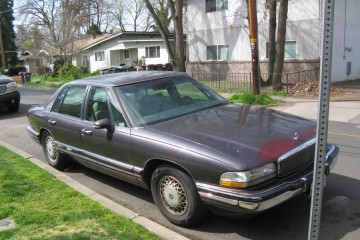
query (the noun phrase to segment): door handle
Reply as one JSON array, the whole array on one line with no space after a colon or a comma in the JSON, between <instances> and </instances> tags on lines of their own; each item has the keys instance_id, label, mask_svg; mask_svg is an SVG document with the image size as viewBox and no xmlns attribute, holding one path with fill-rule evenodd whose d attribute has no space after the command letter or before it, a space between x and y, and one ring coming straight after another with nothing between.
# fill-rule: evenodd
<instances>
[{"instance_id":1,"label":"door handle","mask_svg":"<svg viewBox=\"0 0 360 240\"><path fill-rule=\"evenodd\" d=\"M54 120L50 120L52 119L48 120L48 124L49 123L54 126L56 125L56 121Z\"/></svg>"},{"instance_id":2,"label":"door handle","mask_svg":"<svg viewBox=\"0 0 360 240\"><path fill-rule=\"evenodd\" d=\"M92 135L92 130L89 130L85 128L86 129L83 129L81 130L83 134L90 135Z\"/></svg>"}]
</instances>

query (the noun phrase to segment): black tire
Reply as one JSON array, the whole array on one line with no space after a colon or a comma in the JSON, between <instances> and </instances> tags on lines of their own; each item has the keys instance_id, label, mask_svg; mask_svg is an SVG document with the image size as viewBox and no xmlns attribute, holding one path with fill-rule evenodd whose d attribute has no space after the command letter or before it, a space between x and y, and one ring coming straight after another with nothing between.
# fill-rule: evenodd
<instances>
[{"instance_id":1,"label":"black tire","mask_svg":"<svg viewBox=\"0 0 360 240\"><path fill-rule=\"evenodd\" d=\"M20 105L18 102L17 104L10 107L8 107L8 111L11 112L17 112L19 109L19 105Z\"/></svg>"},{"instance_id":2,"label":"black tire","mask_svg":"<svg viewBox=\"0 0 360 240\"><path fill-rule=\"evenodd\" d=\"M71 162L64 154L60 153L55 143L55 141L51 134L49 132L45 131L42 136L42 144L45 157L50 166L51 166L59 170L62 170L70 166Z\"/></svg>"},{"instance_id":3,"label":"black tire","mask_svg":"<svg viewBox=\"0 0 360 240\"><path fill-rule=\"evenodd\" d=\"M151 190L155 202L160 211L166 219L176 225L186 227L194 225L200 222L206 215L208 211L204 205L197 191L193 180L189 175L174 167L169 165L162 165L154 171L151 181Z\"/></svg>"}]
</instances>

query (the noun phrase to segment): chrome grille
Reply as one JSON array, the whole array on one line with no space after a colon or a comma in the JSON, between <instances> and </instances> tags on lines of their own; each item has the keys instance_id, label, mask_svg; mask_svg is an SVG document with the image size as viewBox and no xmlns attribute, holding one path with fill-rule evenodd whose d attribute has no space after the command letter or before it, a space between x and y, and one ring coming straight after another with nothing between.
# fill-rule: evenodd
<instances>
[{"instance_id":1,"label":"chrome grille","mask_svg":"<svg viewBox=\"0 0 360 240\"><path fill-rule=\"evenodd\" d=\"M278 158L277 163L278 161L278 177L283 177L292 173L307 166L308 166L314 162L315 152L315 139L313 139L301 145L285 154Z\"/></svg>"},{"instance_id":2,"label":"chrome grille","mask_svg":"<svg viewBox=\"0 0 360 240\"><path fill-rule=\"evenodd\" d=\"M6 85L0 85L0 95L3 94L7 92L7 88Z\"/></svg>"}]
</instances>

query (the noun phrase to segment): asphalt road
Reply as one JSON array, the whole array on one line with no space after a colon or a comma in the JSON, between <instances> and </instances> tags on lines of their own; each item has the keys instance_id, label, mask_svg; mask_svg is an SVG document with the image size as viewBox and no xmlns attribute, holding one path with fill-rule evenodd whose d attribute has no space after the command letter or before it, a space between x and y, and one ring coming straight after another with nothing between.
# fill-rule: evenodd
<instances>
[{"instance_id":1,"label":"asphalt road","mask_svg":"<svg viewBox=\"0 0 360 240\"><path fill-rule=\"evenodd\" d=\"M258 216L250 219L233 219L209 214L204 222L190 229L177 227L167 222L158 211L152 199L150 192L113 178L104 175L78 165L76 165L65 172L74 179L106 197L166 227L191 239L217 240L222 239L228 240L237 239L307 239L307 235L310 210L310 198L304 194ZM359 158L360 152L360 125L336 122L331 122L329 126L329 142L338 145L341 151L339 157L338 162L332 173L327 179L327 185L324 192L320 239L360 239L360 162ZM24 88L20 87L21 97L21 105L18 113L8 113L5 109L0 109L0 140L21 149L35 157L45 161L41 147L31 140L27 134L25 128L27 124L26 113L28 108L33 105L46 103L55 90Z\"/></svg>"}]
</instances>

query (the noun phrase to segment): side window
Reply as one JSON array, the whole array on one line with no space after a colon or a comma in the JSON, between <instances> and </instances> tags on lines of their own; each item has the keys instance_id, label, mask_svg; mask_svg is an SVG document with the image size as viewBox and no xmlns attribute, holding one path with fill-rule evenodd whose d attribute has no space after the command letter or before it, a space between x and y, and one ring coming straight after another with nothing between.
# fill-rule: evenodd
<instances>
[{"instance_id":1,"label":"side window","mask_svg":"<svg viewBox=\"0 0 360 240\"><path fill-rule=\"evenodd\" d=\"M107 100L107 89L102 87L92 87L90 91L87 103L86 120L91 121L98 121L98 120L106 118L111 119L108 105Z\"/></svg>"},{"instance_id":2,"label":"side window","mask_svg":"<svg viewBox=\"0 0 360 240\"><path fill-rule=\"evenodd\" d=\"M112 120L112 121L115 126L124 127L126 126L125 121L121 112L117 106L116 102L106 88L98 87L92 87L90 91L87 103L86 120L95 122L101 119L107 118Z\"/></svg>"},{"instance_id":3,"label":"side window","mask_svg":"<svg viewBox=\"0 0 360 240\"><path fill-rule=\"evenodd\" d=\"M67 115L79 118L80 116L81 111L81 107L85 94L86 86L70 86L66 92L66 95L64 92L64 96L62 96L63 92L60 93L58 98L56 100L53 107L53 111L54 111ZM63 99L61 104L61 101L62 97ZM60 105L60 107L57 106Z\"/></svg>"},{"instance_id":4,"label":"side window","mask_svg":"<svg viewBox=\"0 0 360 240\"><path fill-rule=\"evenodd\" d=\"M51 110L53 112L59 112L60 110L61 105L67 92L69 88L67 87L65 87L58 95L54 102L54 103Z\"/></svg>"},{"instance_id":5,"label":"side window","mask_svg":"<svg viewBox=\"0 0 360 240\"><path fill-rule=\"evenodd\" d=\"M109 96L109 100L111 112L113 117L113 121L115 125L116 126L121 127L125 127L127 126L124 118L114 99L110 93Z\"/></svg>"}]
</instances>

